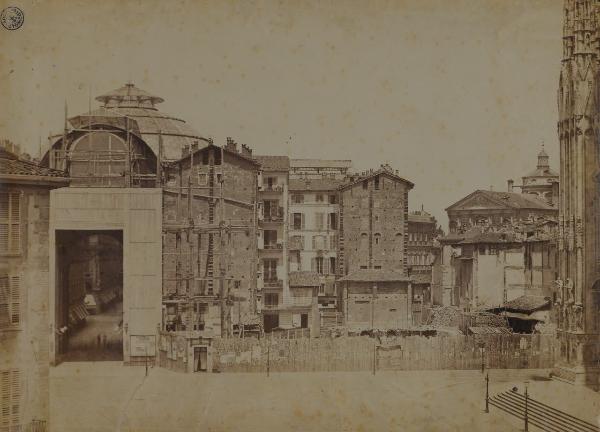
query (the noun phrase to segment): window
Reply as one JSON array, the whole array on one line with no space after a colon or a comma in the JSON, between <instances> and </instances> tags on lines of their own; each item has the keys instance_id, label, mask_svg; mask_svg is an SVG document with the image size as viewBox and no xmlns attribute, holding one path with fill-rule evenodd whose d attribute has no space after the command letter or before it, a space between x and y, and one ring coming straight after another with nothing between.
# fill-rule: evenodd
<instances>
[{"instance_id":1,"label":"window","mask_svg":"<svg viewBox=\"0 0 600 432\"><path fill-rule=\"evenodd\" d=\"M20 253L21 249L20 238L20 192L4 192L0 194L0 254L13 254Z\"/></svg>"},{"instance_id":2,"label":"window","mask_svg":"<svg viewBox=\"0 0 600 432\"><path fill-rule=\"evenodd\" d=\"M313 250L325 250L326 248L326 236L320 235L316 235L312 237L312 244Z\"/></svg>"},{"instance_id":3,"label":"window","mask_svg":"<svg viewBox=\"0 0 600 432\"><path fill-rule=\"evenodd\" d=\"M292 202L295 204L300 204L304 203L304 195L302 194L293 194L292 197Z\"/></svg>"},{"instance_id":4,"label":"window","mask_svg":"<svg viewBox=\"0 0 600 432\"><path fill-rule=\"evenodd\" d=\"M377 233L377 234L374 235L374 241L376 245L379 245L381 240L381 235Z\"/></svg>"},{"instance_id":5,"label":"window","mask_svg":"<svg viewBox=\"0 0 600 432\"><path fill-rule=\"evenodd\" d=\"M336 272L336 258L334 257L330 257L329 260L329 274L335 274Z\"/></svg>"},{"instance_id":6,"label":"window","mask_svg":"<svg viewBox=\"0 0 600 432\"><path fill-rule=\"evenodd\" d=\"M337 235L334 234L329 237L329 249L332 250L336 250L337 248Z\"/></svg>"},{"instance_id":7,"label":"window","mask_svg":"<svg viewBox=\"0 0 600 432\"><path fill-rule=\"evenodd\" d=\"M323 230L324 226L324 213L316 213L315 216L315 228L318 230Z\"/></svg>"},{"instance_id":8,"label":"window","mask_svg":"<svg viewBox=\"0 0 600 432\"><path fill-rule=\"evenodd\" d=\"M92 184L100 186L123 186L125 180L123 175L126 170L126 166L127 148L124 140L116 135L106 132L93 132L85 135L76 141L71 148L71 158L70 175L75 178L75 181L80 184Z\"/></svg>"},{"instance_id":9,"label":"window","mask_svg":"<svg viewBox=\"0 0 600 432\"><path fill-rule=\"evenodd\" d=\"M320 295L324 295L325 293L325 284L320 284L318 291L319 296Z\"/></svg>"},{"instance_id":10,"label":"window","mask_svg":"<svg viewBox=\"0 0 600 432\"><path fill-rule=\"evenodd\" d=\"M374 188L375 190L379 190L380 186L380 182L379 177L376 177L374 181Z\"/></svg>"},{"instance_id":11,"label":"window","mask_svg":"<svg viewBox=\"0 0 600 432\"><path fill-rule=\"evenodd\" d=\"M278 304L278 294L276 293L265 293L264 296L264 302L265 306L277 306Z\"/></svg>"},{"instance_id":12,"label":"window","mask_svg":"<svg viewBox=\"0 0 600 432\"><path fill-rule=\"evenodd\" d=\"M1 275L0 278L0 329L18 328L21 320L20 307L20 280L18 276Z\"/></svg>"},{"instance_id":13,"label":"window","mask_svg":"<svg viewBox=\"0 0 600 432\"><path fill-rule=\"evenodd\" d=\"M333 195L329 195L329 204L337 204L338 200L337 199L337 195L331 194Z\"/></svg>"},{"instance_id":14,"label":"window","mask_svg":"<svg viewBox=\"0 0 600 432\"><path fill-rule=\"evenodd\" d=\"M376 265L375 264L374 269L380 269L383 267L380 265Z\"/></svg>"},{"instance_id":15,"label":"window","mask_svg":"<svg viewBox=\"0 0 600 432\"><path fill-rule=\"evenodd\" d=\"M292 216L292 228L296 230L304 229L304 215L301 213L293 213Z\"/></svg>"},{"instance_id":16,"label":"window","mask_svg":"<svg viewBox=\"0 0 600 432\"><path fill-rule=\"evenodd\" d=\"M364 180L362 183L362 188L365 190L369 189L368 188L368 180Z\"/></svg>"},{"instance_id":17,"label":"window","mask_svg":"<svg viewBox=\"0 0 600 432\"><path fill-rule=\"evenodd\" d=\"M315 271L320 274L324 274L324 258L322 257L315 257L317 258L313 258L313 267L314 267L313 271Z\"/></svg>"},{"instance_id":18,"label":"window","mask_svg":"<svg viewBox=\"0 0 600 432\"><path fill-rule=\"evenodd\" d=\"M269 282L277 281L278 280L277 273L277 260L275 259L264 259L263 261L264 277L264 281Z\"/></svg>"},{"instance_id":19,"label":"window","mask_svg":"<svg viewBox=\"0 0 600 432\"><path fill-rule=\"evenodd\" d=\"M200 172L200 170L198 170L198 185L200 186L204 186L208 185L208 177L207 173Z\"/></svg>"},{"instance_id":20,"label":"window","mask_svg":"<svg viewBox=\"0 0 600 432\"><path fill-rule=\"evenodd\" d=\"M264 230L264 242L265 248L274 248L277 242L277 231L275 230Z\"/></svg>"},{"instance_id":21,"label":"window","mask_svg":"<svg viewBox=\"0 0 600 432\"><path fill-rule=\"evenodd\" d=\"M324 195L322 194L317 194L316 197L316 201L319 202L324 202Z\"/></svg>"},{"instance_id":22,"label":"window","mask_svg":"<svg viewBox=\"0 0 600 432\"><path fill-rule=\"evenodd\" d=\"M328 221L329 229L336 230L338 226L337 221L337 214L335 213L329 213L328 216L329 216Z\"/></svg>"},{"instance_id":23,"label":"window","mask_svg":"<svg viewBox=\"0 0 600 432\"><path fill-rule=\"evenodd\" d=\"M20 418L21 385L20 371L17 369L0 370L0 430L20 430L21 423Z\"/></svg>"},{"instance_id":24,"label":"window","mask_svg":"<svg viewBox=\"0 0 600 432\"><path fill-rule=\"evenodd\" d=\"M369 268L365 265L362 265L361 264L360 269L366 269Z\"/></svg>"}]
</instances>

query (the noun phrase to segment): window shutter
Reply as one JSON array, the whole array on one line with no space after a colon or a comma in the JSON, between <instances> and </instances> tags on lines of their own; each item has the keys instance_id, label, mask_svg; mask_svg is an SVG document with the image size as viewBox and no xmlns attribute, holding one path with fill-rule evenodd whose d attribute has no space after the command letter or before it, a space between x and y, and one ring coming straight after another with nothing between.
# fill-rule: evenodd
<instances>
[{"instance_id":1,"label":"window shutter","mask_svg":"<svg viewBox=\"0 0 600 432\"><path fill-rule=\"evenodd\" d=\"M301 215L301 229L305 229L305 217L304 213L299 214Z\"/></svg>"},{"instance_id":2,"label":"window shutter","mask_svg":"<svg viewBox=\"0 0 600 432\"><path fill-rule=\"evenodd\" d=\"M21 388L20 371L17 369L6 370L0 371L0 429L5 430L11 429L11 426L18 427L20 426L20 410Z\"/></svg>"},{"instance_id":3,"label":"window shutter","mask_svg":"<svg viewBox=\"0 0 600 432\"><path fill-rule=\"evenodd\" d=\"M2 276L0 279L0 328L5 328L9 326L10 320L9 307L10 297L9 280L8 276Z\"/></svg>"},{"instance_id":4,"label":"window shutter","mask_svg":"<svg viewBox=\"0 0 600 432\"><path fill-rule=\"evenodd\" d=\"M0 252L5 253L9 251L9 193L0 193Z\"/></svg>"},{"instance_id":5,"label":"window shutter","mask_svg":"<svg viewBox=\"0 0 600 432\"><path fill-rule=\"evenodd\" d=\"M21 316L20 311L21 311L20 292L20 278L17 276L13 276L10 281L11 301L11 318L10 325L16 325L20 324L20 320Z\"/></svg>"},{"instance_id":6,"label":"window shutter","mask_svg":"<svg viewBox=\"0 0 600 432\"><path fill-rule=\"evenodd\" d=\"M316 258L311 258L311 271L315 272L316 270Z\"/></svg>"},{"instance_id":7,"label":"window shutter","mask_svg":"<svg viewBox=\"0 0 600 432\"><path fill-rule=\"evenodd\" d=\"M316 236L312 236L312 249L315 250L316 250Z\"/></svg>"},{"instance_id":8,"label":"window shutter","mask_svg":"<svg viewBox=\"0 0 600 432\"><path fill-rule=\"evenodd\" d=\"M324 263L323 265L324 269L323 270L323 274L328 274L330 273L329 268L329 260L327 259L323 259Z\"/></svg>"}]
</instances>

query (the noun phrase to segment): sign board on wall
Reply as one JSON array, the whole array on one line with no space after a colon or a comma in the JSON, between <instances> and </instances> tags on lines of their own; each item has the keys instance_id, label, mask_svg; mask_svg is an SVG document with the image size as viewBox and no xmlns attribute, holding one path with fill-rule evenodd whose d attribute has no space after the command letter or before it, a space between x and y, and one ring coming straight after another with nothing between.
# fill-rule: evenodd
<instances>
[{"instance_id":1,"label":"sign board on wall","mask_svg":"<svg viewBox=\"0 0 600 432\"><path fill-rule=\"evenodd\" d=\"M154 356L156 348L156 335L130 335L131 349L131 356Z\"/></svg>"}]
</instances>

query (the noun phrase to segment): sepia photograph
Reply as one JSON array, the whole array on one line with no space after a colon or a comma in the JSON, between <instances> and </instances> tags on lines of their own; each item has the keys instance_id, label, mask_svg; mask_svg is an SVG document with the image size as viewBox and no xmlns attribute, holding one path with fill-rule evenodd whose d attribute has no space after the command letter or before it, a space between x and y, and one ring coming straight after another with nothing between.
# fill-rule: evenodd
<instances>
[{"instance_id":1,"label":"sepia photograph","mask_svg":"<svg viewBox=\"0 0 600 432\"><path fill-rule=\"evenodd\" d=\"M0 0L0 214L0 432L448 432L600 432L600 0Z\"/></svg>"}]
</instances>

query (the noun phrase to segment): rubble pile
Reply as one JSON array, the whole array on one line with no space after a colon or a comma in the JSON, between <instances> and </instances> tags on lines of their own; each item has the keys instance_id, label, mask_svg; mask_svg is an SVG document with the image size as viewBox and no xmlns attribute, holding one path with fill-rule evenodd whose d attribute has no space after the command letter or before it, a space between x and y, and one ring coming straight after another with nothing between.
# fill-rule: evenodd
<instances>
[{"instance_id":1,"label":"rubble pile","mask_svg":"<svg viewBox=\"0 0 600 432\"><path fill-rule=\"evenodd\" d=\"M430 326L435 328L440 327L459 327L461 323L461 316L462 314L459 308L455 306L442 306L438 307L431 308L431 316L429 324Z\"/></svg>"}]
</instances>

